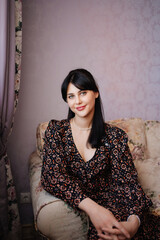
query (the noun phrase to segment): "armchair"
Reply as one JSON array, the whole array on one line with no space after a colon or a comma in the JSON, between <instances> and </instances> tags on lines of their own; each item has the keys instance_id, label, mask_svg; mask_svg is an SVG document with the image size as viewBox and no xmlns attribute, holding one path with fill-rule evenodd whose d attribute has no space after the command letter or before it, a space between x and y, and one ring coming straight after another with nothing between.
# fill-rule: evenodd
<instances>
[{"instance_id":1,"label":"armchair","mask_svg":"<svg viewBox=\"0 0 160 240\"><path fill-rule=\"evenodd\" d=\"M31 193L35 225L36 229L44 236L48 239L64 240L87 240L88 224L88 217L83 211L75 211L68 205L61 200L48 193L42 188L40 180L41 174L43 141L45 130L48 124L48 122L38 124L36 136L37 138L37 148L35 152L31 154L29 161L29 169ZM133 159L136 168L138 172L139 180L145 192L153 201L153 205L150 209L150 214L152 214L160 216L160 121L145 121L139 118L132 118L128 119L121 119L107 122L123 129L128 135L128 143Z\"/></svg>"}]
</instances>

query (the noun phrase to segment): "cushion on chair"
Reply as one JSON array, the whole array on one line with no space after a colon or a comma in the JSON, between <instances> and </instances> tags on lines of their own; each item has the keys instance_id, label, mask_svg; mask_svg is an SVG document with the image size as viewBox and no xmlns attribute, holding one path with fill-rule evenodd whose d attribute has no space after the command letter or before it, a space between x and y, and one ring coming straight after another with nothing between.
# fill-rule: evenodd
<instances>
[{"instance_id":1,"label":"cushion on chair","mask_svg":"<svg viewBox=\"0 0 160 240\"><path fill-rule=\"evenodd\" d=\"M129 119L121 119L117 120L109 121L109 123L118 127L122 129L127 133L128 137L128 144L133 158L133 162L135 160L143 160L146 158L147 148L145 132L145 127L144 122L142 119L138 118L131 118Z\"/></svg>"},{"instance_id":2,"label":"cushion on chair","mask_svg":"<svg viewBox=\"0 0 160 240\"><path fill-rule=\"evenodd\" d=\"M151 199L153 203L153 207L150 208L151 213L155 215L160 215L160 157L158 158L150 158L143 161L136 160L134 163L138 173L139 181L142 186L144 191Z\"/></svg>"},{"instance_id":3,"label":"cushion on chair","mask_svg":"<svg viewBox=\"0 0 160 240\"><path fill-rule=\"evenodd\" d=\"M36 141L37 139L36 144L37 149L36 147L36 149L38 156L42 157L43 148L44 142L45 131L49 123L50 122L43 122L45 123L40 123L37 128L36 133Z\"/></svg>"},{"instance_id":4,"label":"cushion on chair","mask_svg":"<svg viewBox=\"0 0 160 240\"><path fill-rule=\"evenodd\" d=\"M153 158L160 157L160 122L158 121L146 121L145 124L146 133L147 147L147 158Z\"/></svg>"}]
</instances>

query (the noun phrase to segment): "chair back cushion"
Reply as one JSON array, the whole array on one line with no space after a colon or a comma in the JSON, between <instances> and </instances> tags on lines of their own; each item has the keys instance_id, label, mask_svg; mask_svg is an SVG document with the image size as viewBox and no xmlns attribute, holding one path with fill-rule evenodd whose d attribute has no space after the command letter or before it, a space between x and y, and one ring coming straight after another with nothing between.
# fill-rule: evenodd
<instances>
[{"instance_id":1,"label":"chair back cushion","mask_svg":"<svg viewBox=\"0 0 160 240\"><path fill-rule=\"evenodd\" d=\"M38 156L42 158L43 148L44 143L45 131L49 123L50 122L42 122L44 123L40 123L37 128L36 133L36 149Z\"/></svg>"},{"instance_id":2,"label":"chair back cushion","mask_svg":"<svg viewBox=\"0 0 160 240\"><path fill-rule=\"evenodd\" d=\"M133 159L133 161L138 160L143 160L146 158L147 148L145 132L145 127L144 122L142 119L138 118L125 118L127 119L122 119L111 121L109 121L109 123L118 127L122 129L127 133L128 137L128 143Z\"/></svg>"},{"instance_id":3,"label":"chair back cushion","mask_svg":"<svg viewBox=\"0 0 160 240\"><path fill-rule=\"evenodd\" d=\"M160 157L160 121L146 121L145 124L146 137L147 145L147 158L155 158Z\"/></svg>"}]
</instances>

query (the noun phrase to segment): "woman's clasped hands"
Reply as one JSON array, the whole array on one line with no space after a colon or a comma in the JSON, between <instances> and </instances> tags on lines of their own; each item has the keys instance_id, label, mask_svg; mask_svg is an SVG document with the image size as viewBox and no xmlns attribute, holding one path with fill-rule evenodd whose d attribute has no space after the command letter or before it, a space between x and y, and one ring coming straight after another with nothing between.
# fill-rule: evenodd
<instances>
[{"instance_id":1,"label":"woman's clasped hands","mask_svg":"<svg viewBox=\"0 0 160 240\"><path fill-rule=\"evenodd\" d=\"M99 238L99 240L107 239L112 240L121 240L130 239L130 234L122 223L117 221L113 214L110 211L103 207L99 205L93 211L90 215L90 219L97 231ZM94 212L95 211L95 214Z\"/></svg>"},{"instance_id":2,"label":"woman's clasped hands","mask_svg":"<svg viewBox=\"0 0 160 240\"><path fill-rule=\"evenodd\" d=\"M134 236L137 231L139 227L139 223L136 217L133 214L133 217L130 217L129 221L119 222L117 220L112 213L112 212L96 203L90 199L88 198L86 199L85 199L80 203L79 207L87 213L92 223L96 229L99 240L125 240L130 239Z\"/></svg>"}]
</instances>

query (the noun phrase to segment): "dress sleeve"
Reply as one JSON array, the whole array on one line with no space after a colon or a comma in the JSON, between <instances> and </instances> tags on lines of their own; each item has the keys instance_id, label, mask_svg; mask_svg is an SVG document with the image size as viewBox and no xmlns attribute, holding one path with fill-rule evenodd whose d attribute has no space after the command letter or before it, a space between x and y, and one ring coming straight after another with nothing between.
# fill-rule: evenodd
<instances>
[{"instance_id":1,"label":"dress sleeve","mask_svg":"<svg viewBox=\"0 0 160 240\"><path fill-rule=\"evenodd\" d=\"M114 142L115 142L111 155L111 162L112 174L113 184L116 189L118 189L117 192L117 196L120 195L123 202L121 202L122 206L123 207L127 209L128 215L136 214L142 221L144 211L148 209L152 204L151 200L146 196L139 182L138 181L138 175L132 159L128 144L128 138L126 133L122 131L120 131L117 138Z\"/></svg>"},{"instance_id":2,"label":"dress sleeve","mask_svg":"<svg viewBox=\"0 0 160 240\"><path fill-rule=\"evenodd\" d=\"M56 125L53 119L49 124L46 130L45 135L43 153L43 162L41 176L41 182L43 187L46 191L63 200L73 207L78 208L79 203L86 197L82 190L83 188L82 182L67 172L67 168L66 159L64 155L64 151L59 131L56 129Z\"/></svg>"}]
</instances>

